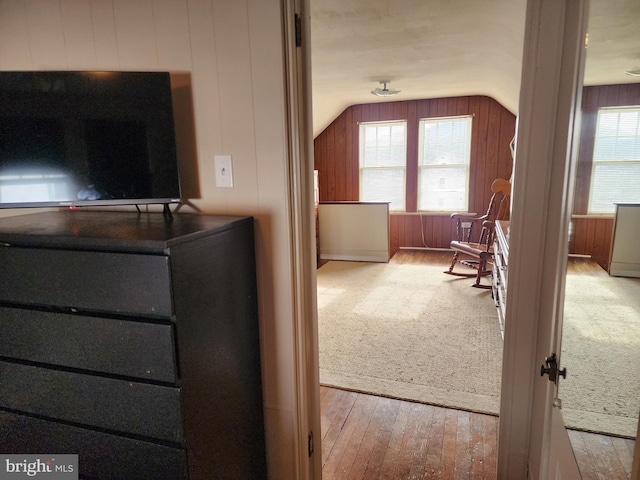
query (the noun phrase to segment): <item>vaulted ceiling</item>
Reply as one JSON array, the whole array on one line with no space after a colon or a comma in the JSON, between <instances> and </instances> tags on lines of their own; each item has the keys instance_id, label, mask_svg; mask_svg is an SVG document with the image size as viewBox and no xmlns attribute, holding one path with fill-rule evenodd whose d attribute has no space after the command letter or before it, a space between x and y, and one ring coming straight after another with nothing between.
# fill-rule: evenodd
<instances>
[{"instance_id":1,"label":"vaulted ceiling","mask_svg":"<svg viewBox=\"0 0 640 480\"><path fill-rule=\"evenodd\" d=\"M354 104L472 95L488 95L516 114L518 108L526 7L525 0L311 0L311 28L313 123L314 136L320 133L347 107ZM585 85L598 85L640 82L640 77L625 75L624 71L640 69L640 0L591 0L589 22L589 42L585 71ZM380 98L369 93L383 80L391 81L387 88L401 90L395 97Z\"/></svg>"}]
</instances>

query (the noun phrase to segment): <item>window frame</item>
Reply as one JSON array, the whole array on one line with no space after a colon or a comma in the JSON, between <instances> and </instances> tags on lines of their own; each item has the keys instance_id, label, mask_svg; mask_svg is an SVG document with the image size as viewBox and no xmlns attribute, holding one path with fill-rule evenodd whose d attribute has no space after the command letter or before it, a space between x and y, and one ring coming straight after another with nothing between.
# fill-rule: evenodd
<instances>
[{"instance_id":1,"label":"window frame","mask_svg":"<svg viewBox=\"0 0 640 480\"><path fill-rule=\"evenodd\" d=\"M365 187L365 172L370 171L396 171L401 170L402 174L402 190L401 195L402 203L401 208L394 207L393 202L389 201L389 210L392 212L406 212L407 200L406 201L407 191L407 176L408 122L405 118L400 120L374 121L359 123L359 197L360 202L373 201L363 199ZM401 125L404 127L404 146L403 161L402 165L374 166L365 166L365 140L364 129L371 126L382 127L386 126L391 127Z\"/></svg>"},{"instance_id":2,"label":"window frame","mask_svg":"<svg viewBox=\"0 0 640 480\"><path fill-rule=\"evenodd\" d=\"M599 139L606 138L612 138L627 137L629 136L619 135L617 130L615 136L600 136L599 133L601 127L600 120L602 113L621 113L627 111L637 112L639 117L637 129L637 134L635 135L636 141L640 141L640 105L634 105L632 106L607 106L598 108L596 115L596 121L593 146L593 151L591 157L591 170L589 182L589 192L587 202L587 215L600 216L609 216L615 214L615 203L612 207L610 211L593 210L594 197L596 178L596 167L600 165L616 166L617 165L627 165L631 164L640 167L640 157L636 160L596 160ZM620 203L626 203L621 198Z\"/></svg>"},{"instance_id":3,"label":"window frame","mask_svg":"<svg viewBox=\"0 0 640 480\"><path fill-rule=\"evenodd\" d=\"M443 213L464 212L468 212L470 203L471 148L473 135L473 114L466 114L464 115L437 117L426 117L418 119L418 140L417 163L417 203L416 207L418 212L439 214ZM465 147L466 163L453 163L430 165L424 163L424 146L425 124L434 124L458 121L464 119L468 120L468 137L466 138ZM421 209L422 193L423 170L449 168L461 168L462 166L465 170L465 176L464 205L454 207L445 209Z\"/></svg>"}]
</instances>

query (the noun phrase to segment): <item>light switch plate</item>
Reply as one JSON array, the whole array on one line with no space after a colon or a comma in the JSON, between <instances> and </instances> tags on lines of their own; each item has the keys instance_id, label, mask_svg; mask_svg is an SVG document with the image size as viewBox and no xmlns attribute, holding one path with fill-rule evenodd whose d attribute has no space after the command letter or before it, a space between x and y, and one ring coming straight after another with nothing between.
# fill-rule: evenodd
<instances>
[{"instance_id":1,"label":"light switch plate","mask_svg":"<svg viewBox=\"0 0 640 480\"><path fill-rule=\"evenodd\" d=\"M215 175L216 187L221 188L233 188L233 180L232 163L232 159L230 155L217 155L214 157L215 165Z\"/></svg>"}]
</instances>

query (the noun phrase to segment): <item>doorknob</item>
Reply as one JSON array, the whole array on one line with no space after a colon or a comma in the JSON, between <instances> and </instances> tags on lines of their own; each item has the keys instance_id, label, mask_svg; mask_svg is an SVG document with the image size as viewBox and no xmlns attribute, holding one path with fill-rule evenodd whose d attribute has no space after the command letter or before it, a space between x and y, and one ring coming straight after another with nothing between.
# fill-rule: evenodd
<instances>
[{"instance_id":1,"label":"doorknob","mask_svg":"<svg viewBox=\"0 0 640 480\"><path fill-rule=\"evenodd\" d=\"M558 369L557 358L555 353L552 353L553 354L545 359L546 368L544 364L540 366L540 375L543 376L547 373L549 376L549 381L556 383L559 375L566 379L567 372L566 368Z\"/></svg>"}]
</instances>

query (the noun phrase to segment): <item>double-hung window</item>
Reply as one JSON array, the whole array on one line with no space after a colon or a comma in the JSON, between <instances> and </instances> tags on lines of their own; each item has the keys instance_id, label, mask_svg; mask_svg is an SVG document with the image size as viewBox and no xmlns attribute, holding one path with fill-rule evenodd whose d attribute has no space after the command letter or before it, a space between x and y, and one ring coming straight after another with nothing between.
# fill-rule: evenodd
<instances>
[{"instance_id":1,"label":"double-hung window","mask_svg":"<svg viewBox=\"0 0 640 480\"><path fill-rule=\"evenodd\" d=\"M423 211L443 212L468 211L470 159L470 154L472 119L471 115L460 117L421 119L419 123L418 178L418 210Z\"/></svg>"},{"instance_id":2,"label":"double-hung window","mask_svg":"<svg viewBox=\"0 0 640 480\"><path fill-rule=\"evenodd\" d=\"M601 108L598 113L594 149L588 213L593 214L606 214L615 212L615 203L640 203L640 106L632 107L615 107Z\"/></svg>"},{"instance_id":3,"label":"double-hung window","mask_svg":"<svg viewBox=\"0 0 640 480\"><path fill-rule=\"evenodd\" d=\"M406 121L394 121L392 122L377 122L361 123L359 135L360 177L360 200L364 202L390 202L389 210L400 211L405 211L406 136Z\"/></svg>"}]
</instances>

